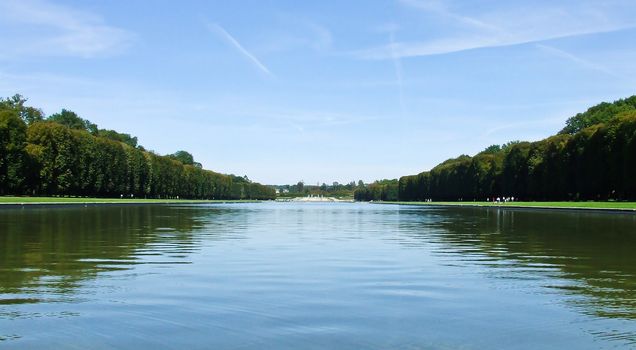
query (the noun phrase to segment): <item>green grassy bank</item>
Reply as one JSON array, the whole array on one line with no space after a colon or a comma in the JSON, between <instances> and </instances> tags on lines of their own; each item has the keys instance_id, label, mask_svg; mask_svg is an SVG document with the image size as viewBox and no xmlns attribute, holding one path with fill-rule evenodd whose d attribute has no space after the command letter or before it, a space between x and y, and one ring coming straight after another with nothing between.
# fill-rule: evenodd
<instances>
[{"instance_id":1,"label":"green grassy bank","mask_svg":"<svg viewBox=\"0 0 636 350\"><path fill-rule=\"evenodd\" d=\"M2 196L0 199L0 205L11 205L22 204L26 205L31 204L150 204L154 203L159 204L191 204L214 203L238 203L259 202L256 200L198 200L176 199L161 199L125 198L121 199L117 198L98 198L76 197L30 197L8 196Z\"/></svg>"},{"instance_id":2,"label":"green grassy bank","mask_svg":"<svg viewBox=\"0 0 636 350\"><path fill-rule=\"evenodd\" d=\"M413 205L440 206L468 206L491 207L529 208L562 209L581 209L604 210L613 210L636 211L636 202L596 202L592 201L586 202L512 202L504 203L482 202L415 202L393 201L385 201L383 202L376 202L374 203L390 204Z\"/></svg>"}]
</instances>

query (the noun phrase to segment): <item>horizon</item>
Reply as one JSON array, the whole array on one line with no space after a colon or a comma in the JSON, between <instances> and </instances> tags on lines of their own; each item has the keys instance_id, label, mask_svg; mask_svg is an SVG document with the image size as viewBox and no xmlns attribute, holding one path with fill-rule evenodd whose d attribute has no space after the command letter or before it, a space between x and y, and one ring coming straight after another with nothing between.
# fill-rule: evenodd
<instances>
[{"instance_id":1,"label":"horizon","mask_svg":"<svg viewBox=\"0 0 636 350\"><path fill-rule=\"evenodd\" d=\"M272 185L293 184L369 182L422 172L451 157L479 152L488 146L515 140L534 141L557 133L565 124L566 119L600 102L608 102L634 95L636 46L631 38L636 34L636 5L626 0L600 4L592 1L497 3L486 6L449 1L406 0L340 4L299 4L282 0L274 5L254 4L245 12L244 3L220 4L192 1L189 6L170 4L89 3L72 1L6 1L0 4L0 41L6 49L0 56L0 96L5 97L18 93L29 99L28 104L42 109L48 116L66 107L102 127L137 136L140 144L163 155L185 149L208 170L248 177L255 182Z\"/></svg>"}]
</instances>

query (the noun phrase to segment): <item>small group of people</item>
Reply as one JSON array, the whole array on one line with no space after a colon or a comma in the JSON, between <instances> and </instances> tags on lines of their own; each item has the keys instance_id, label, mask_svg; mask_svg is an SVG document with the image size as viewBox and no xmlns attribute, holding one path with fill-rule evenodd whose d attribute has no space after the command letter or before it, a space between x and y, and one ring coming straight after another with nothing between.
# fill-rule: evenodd
<instances>
[{"instance_id":1,"label":"small group of people","mask_svg":"<svg viewBox=\"0 0 636 350\"><path fill-rule=\"evenodd\" d=\"M510 197L494 197L492 198L492 202L495 203L503 203L512 202L516 199L512 196ZM487 198L486 202L490 202L491 200L490 198Z\"/></svg>"}]
</instances>

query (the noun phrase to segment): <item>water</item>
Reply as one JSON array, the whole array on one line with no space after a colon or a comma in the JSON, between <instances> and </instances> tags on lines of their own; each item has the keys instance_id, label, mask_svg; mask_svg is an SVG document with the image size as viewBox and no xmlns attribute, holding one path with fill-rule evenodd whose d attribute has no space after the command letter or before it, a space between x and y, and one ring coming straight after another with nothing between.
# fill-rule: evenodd
<instances>
[{"instance_id":1,"label":"water","mask_svg":"<svg viewBox=\"0 0 636 350\"><path fill-rule=\"evenodd\" d=\"M0 210L0 349L469 349L500 348L513 349L587 349L636 347L636 215L527 211L468 208L439 208L364 204L264 203L254 204L40 208Z\"/></svg>"}]
</instances>

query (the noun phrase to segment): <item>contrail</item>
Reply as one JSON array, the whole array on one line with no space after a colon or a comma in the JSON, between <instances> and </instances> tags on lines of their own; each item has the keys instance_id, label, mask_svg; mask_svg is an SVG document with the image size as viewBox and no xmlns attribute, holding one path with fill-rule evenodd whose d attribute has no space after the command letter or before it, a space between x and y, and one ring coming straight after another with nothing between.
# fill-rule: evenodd
<instances>
[{"instance_id":1,"label":"contrail","mask_svg":"<svg viewBox=\"0 0 636 350\"><path fill-rule=\"evenodd\" d=\"M394 30L390 30L390 40L391 54L394 65L395 73L398 85L399 99L401 110L402 117L406 112L406 107L404 99L403 84L403 76L402 65L400 59L395 49L396 45L394 35Z\"/></svg>"},{"instance_id":2,"label":"contrail","mask_svg":"<svg viewBox=\"0 0 636 350\"><path fill-rule=\"evenodd\" d=\"M261 62L252 54L248 51L229 33L223 28L219 25L215 23L211 23L207 25L208 29L218 34L236 49L251 62L261 71L266 74L273 77L273 73Z\"/></svg>"}]
</instances>

